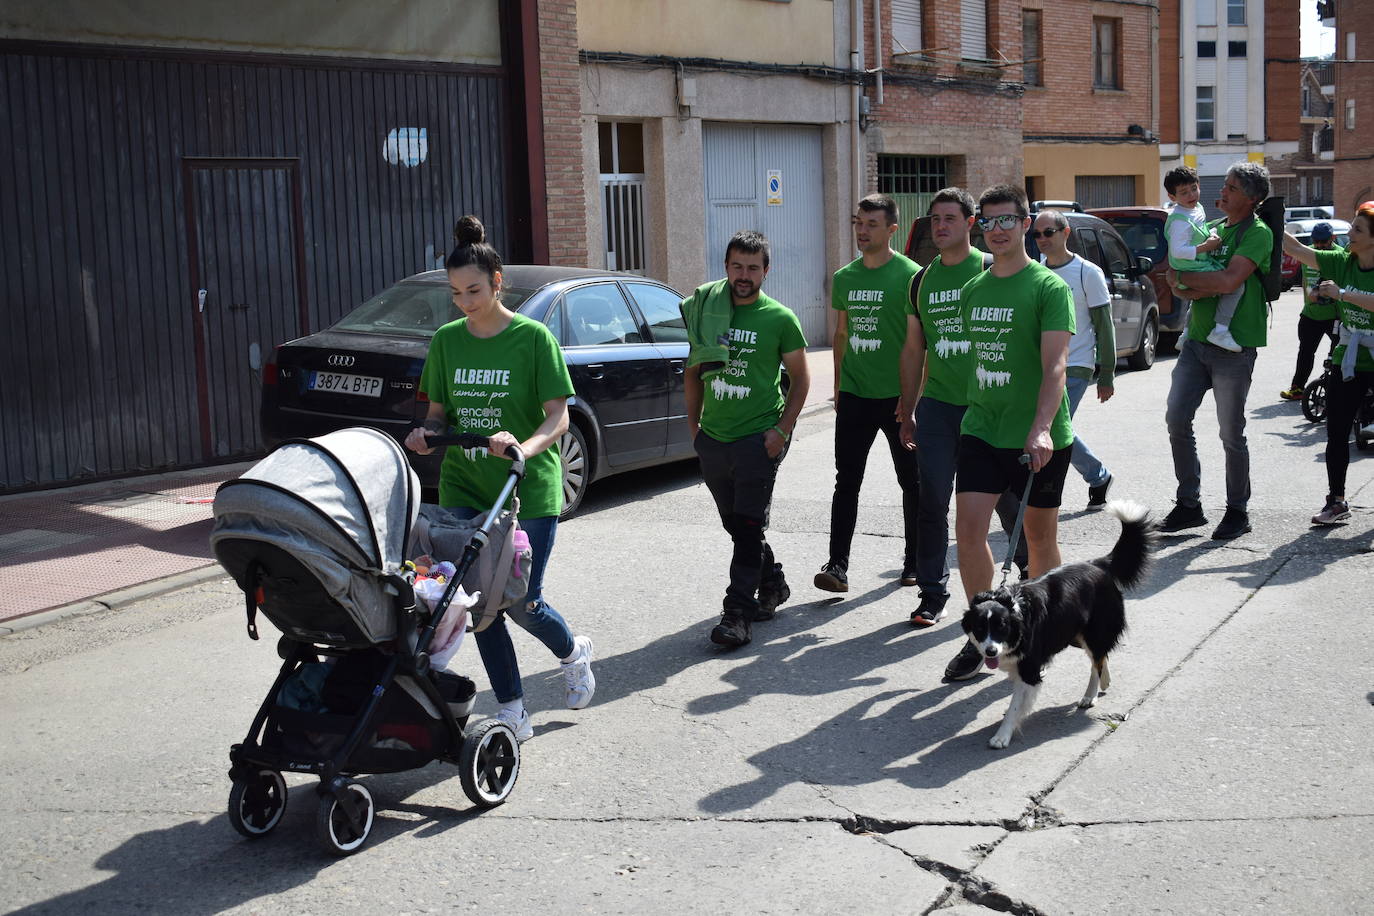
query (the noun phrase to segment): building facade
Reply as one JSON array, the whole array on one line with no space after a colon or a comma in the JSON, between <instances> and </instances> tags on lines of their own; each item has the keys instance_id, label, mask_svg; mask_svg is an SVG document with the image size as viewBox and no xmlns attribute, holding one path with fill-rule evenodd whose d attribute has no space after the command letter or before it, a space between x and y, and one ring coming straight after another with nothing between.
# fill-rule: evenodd
<instances>
[{"instance_id":1,"label":"building facade","mask_svg":"<svg viewBox=\"0 0 1374 916\"><path fill-rule=\"evenodd\" d=\"M1271 162L1272 194L1284 196L1288 206L1331 205L1333 184L1335 88L1334 81L1335 66L1330 59L1303 60L1301 71L1299 92L1300 134L1296 153Z\"/></svg>"},{"instance_id":2,"label":"building facade","mask_svg":"<svg viewBox=\"0 0 1374 916\"><path fill-rule=\"evenodd\" d=\"M573 1L421 0L391 8L313 0L287 5L251 0L232 7L193 0L87 5L73 18L67 6L17 0L8 4L0 47L0 117L10 141L0 146L0 224L5 227L0 297L8 332L0 346L8 380L0 404L0 492L224 461L258 453L259 372L276 344L326 326L398 279L441 262L458 215L478 212L509 260L580 260L586 251L580 233L559 232L583 206L580 156L543 155L580 140Z\"/></svg>"},{"instance_id":3,"label":"building facade","mask_svg":"<svg viewBox=\"0 0 1374 916\"><path fill-rule=\"evenodd\" d=\"M1359 203L1374 199L1374 0L1330 0L1326 7L1335 6L1331 23L1336 29L1333 167L1333 200L1338 217L1347 219Z\"/></svg>"},{"instance_id":4,"label":"building facade","mask_svg":"<svg viewBox=\"0 0 1374 916\"><path fill-rule=\"evenodd\" d=\"M1300 132L1299 93L1300 78L1298 5L1288 0L1160 0L1160 141L1161 173L1181 163L1197 169L1201 178L1203 206L1215 214L1214 203L1230 164L1240 160L1268 163L1282 174L1282 159L1297 153ZM1162 184L1155 190L1161 202L1166 199Z\"/></svg>"},{"instance_id":5,"label":"building facade","mask_svg":"<svg viewBox=\"0 0 1374 916\"><path fill-rule=\"evenodd\" d=\"M1022 44L1016 51L1026 88L1024 110L1026 188L1031 199L1076 200L1086 208L1155 204L1160 181L1158 86L1159 8L1155 2L1116 3L1109 0L1025 0L1020 10Z\"/></svg>"}]
</instances>

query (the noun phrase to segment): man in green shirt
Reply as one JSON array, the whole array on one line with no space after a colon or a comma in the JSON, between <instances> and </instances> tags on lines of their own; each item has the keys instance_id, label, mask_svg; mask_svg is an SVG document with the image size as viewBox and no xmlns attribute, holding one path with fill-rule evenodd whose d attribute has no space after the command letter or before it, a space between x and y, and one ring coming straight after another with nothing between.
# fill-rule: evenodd
<instances>
[{"instance_id":1,"label":"man in green shirt","mask_svg":"<svg viewBox=\"0 0 1374 916\"><path fill-rule=\"evenodd\" d=\"M917 451L920 468L918 528L915 570L920 590L918 607L910 614L909 622L917 628L931 627L943 618L948 597L948 514L954 488L962 420L968 404L967 381L973 370L971 344L964 332L961 308L961 287L985 269L985 253L971 248L970 233L977 204L964 188L948 187L937 192L928 207L929 233L939 254L914 279L910 296L916 315L914 365L902 367L903 396L900 438L904 446ZM1011 534L1021 495L1007 492L996 508L1006 531ZM1021 570L1027 567L1024 539L1018 543L1015 560Z\"/></svg>"},{"instance_id":2,"label":"man in green shirt","mask_svg":"<svg viewBox=\"0 0 1374 916\"><path fill-rule=\"evenodd\" d=\"M905 543L901 584L915 585L919 477L916 453L904 448L899 440L901 373L910 363L915 341L916 320L909 297L910 284L920 266L889 246L898 225L897 204L887 195L871 194L861 200L852 221L860 257L834 273L830 298L837 320L833 343L835 367L835 453L836 481L832 500L828 559L813 581L817 588L833 592L847 592L850 553L858 512L859 495L871 446L880 430L886 438L902 494Z\"/></svg>"},{"instance_id":3,"label":"man in green shirt","mask_svg":"<svg viewBox=\"0 0 1374 916\"><path fill-rule=\"evenodd\" d=\"M1057 537L1057 516L1073 442L1065 380L1069 342L1076 328L1073 297L1068 285L1048 268L1029 258L1024 237L1030 224L1026 195L1018 186L1000 185L985 190L979 201L979 225L994 259L991 268L974 277L962 289L961 315L973 365L967 379L968 408L962 420L956 486L956 541L960 574L967 599L992 587L994 560L986 535L997 503L1005 490L1026 493L1027 473L1034 473L1025 508L1024 529L1032 577L1041 575L1061 563ZM981 652L967 641L945 670L947 680L972 678L982 667ZM1029 466L1020 463L1028 455Z\"/></svg>"},{"instance_id":4,"label":"man in green shirt","mask_svg":"<svg viewBox=\"0 0 1374 916\"><path fill-rule=\"evenodd\" d=\"M1180 297L1193 300L1185 339L1172 372L1166 417L1177 485L1176 504L1159 527L1167 533L1208 524L1201 505L1201 468L1192 424L1207 389L1212 389L1225 456L1226 511L1211 537L1220 540L1233 539L1251 530L1247 507L1251 492L1245 406L1258 350L1267 343L1268 308L1260 276L1269 269L1273 245L1272 231L1254 212L1270 192L1269 171L1260 164L1242 160L1229 169L1218 203L1227 220L1218 233L1223 243L1215 254L1226 266L1220 271L1187 273L1186 288L1178 286L1178 277L1169 271L1170 283ZM1244 289L1229 328L1241 351L1233 352L1208 343L1219 294Z\"/></svg>"},{"instance_id":5,"label":"man in green shirt","mask_svg":"<svg viewBox=\"0 0 1374 916\"><path fill-rule=\"evenodd\" d=\"M1300 267L1303 293L1303 304L1298 323L1299 348L1293 377L1289 388L1279 393L1282 400L1301 400L1315 363L1315 354L1322 339L1331 337L1336 319L1337 303L1317 293L1316 289L1322 279L1317 268L1304 264ZM1331 223L1320 222L1313 226L1310 237L1313 249L1329 251L1341 247L1336 243Z\"/></svg>"},{"instance_id":6,"label":"man in green shirt","mask_svg":"<svg viewBox=\"0 0 1374 916\"><path fill-rule=\"evenodd\" d=\"M734 545L721 621L710 631L711 642L733 648L751 641L751 623L771 619L778 605L791 595L782 570L765 538L775 478L809 388L804 337L796 314L760 291L769 268L769 243L761 233L743 230L729 240L725 258L726 277L707 286L728 286L731 308L728 341L729 357L723 369L704 384L699 363L685 369L685 395L689 428L701 465L703 477ZM712 299L719 290L700 290L683 302L684 309ZM790 385L785 401L780 390L780 366L788 370Z\"/></svg>"}]
</instances>

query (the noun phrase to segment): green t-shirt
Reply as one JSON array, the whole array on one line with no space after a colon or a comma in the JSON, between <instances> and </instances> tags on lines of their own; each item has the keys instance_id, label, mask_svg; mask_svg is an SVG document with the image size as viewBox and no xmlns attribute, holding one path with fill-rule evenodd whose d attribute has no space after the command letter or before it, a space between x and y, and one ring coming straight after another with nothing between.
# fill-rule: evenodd
<instances>
[{"instance_id":1,"label":"green t-shirt","mask_svg":"<svg viewBox=\"0 0 1374 916\"><path fill-rule=\"evenodd\" d=\"M503 331L491 338L477 338L468 331L466 317L442 326L435 334L421 376L420 389L432 402L444 404L449 424L457 431L489 435L504 430L523 442L545 421L545 401L573 396L574 387L557 341L543 324L517 314ZM484 449L466 450L450 446L441 465L439 496L444 507L491 508L509 474L510 461L488 455ZM519 489L522 516L530 518L557 516L563 508L561 459L556 444L527 460L527 474Z\"/></svg>"},{"instance_id":2,"label":"green t-shirt","mask_svg":"<svg viewBox=\"0 0 1374 916\"><path fill-rule=\"evenodd\" d=\"M983 271L984 258L982 252L974 250L958 265L946 266L938 255L925 270L918 289L916 311L921 324L926 345L927 379L922 395L956 406L965 406L967 402L967 379L973 368L970 342L965 334L961 308L961 290L966 283Z\"/></svg>"},{"instance_id":3,"label":"green t-shirt","mask_svg":"<svg viewBox=\"0 0 1374 916\"><path fill-rule=\"evenodd\" d=\"M962 289L962 315L965 331L972 344L972 370L966 378L968 408L961 424L961 432L981 439L996 448L1023 449L1035 417L1043 372L1041 360L1041 333L1051 331L1075 332L1074 300L1069 286L1050 269L1033 261L1011 277L1001 278L986 270L969 281ZM1055 450L1070 446L1073 438L1066 391L1049 430Z\"/></svg>"},{"instance_id":4,"label":"green t-shirt","mask_svg":"<svg viewBox=\"0 0 1374 916\"><path fill-rule=\"evenodd\" d=\"M805 348L806 343L798 318L792 311L761 292L754 304L733 304L729 332L729 358L726 368L705 382L700 425L702 430L718 441L731 442L764 432L778 423L785 402L780 389L782 355Z\"/></svg>"},{"instance_id":5,"label":"green t-shirt","mask_svg":"<svg viewBox=\"0 0 1374 916\"><path fill-rule=\"evenodd\" d=\"M900 366L901 352L906 339L907 318L914 313L910 298L910 285L920 265L896 251L884 265L875 269L865 267L861 258L834 272L832 286L832 308L847 313L848 335L841 365L840 390L865 398L887 398L900 396Z\"/></svg>"},{"instance_id":6,"label":"green t-shirt","mask_svg":"<svg viewBox=\"0 0 1374 916\"><path fill-rule=\"evenodd\" d=\"M1269 269L1272 254L1273 236L1268 226L1257 216L1247 229L1238 250L1233 241L1238 225L1224 225L1217 228L1222 243L1215 253L1216 259L1226 267L1235 255L1245 256L1257 267L1245 280L1242 294L1229 327L1236 342L1244 347L1259 347L1267 345L1267 302L1260 277ZM1204 343L1214 327L1219 296L1195 300L1192 304L1187 333L1189 339Z\"/></svg>"},{"instance_id":7,"label":"green t-shirt","mask_svg":"<svg viewBox=\"0 0 1374 916\"><path fill-rule=\"evenodd\" d=\"M1323 277L1318 269L1302 264L1301 268L1303 281L1304 299L1304 305L1301 311L1301 315L1316 320L1329 320L1337 317L1337 303L1334 299L1320 302L1307 299L1306 292L1314 288ZM1344 250L1337 244L1333 243L1333 249L1313 249L1318 252Z\"/></svg>"},{"instance_id":8,"label":"green t-shirt","mask_svg":"<svg viewBox=\"0 0 1374 916\"><path fill-rule=\"evenodd\" d=\"M1173 226L1179 222L1186 223L1190 230L1190 244L1195 247L1207 241L1210 235L1206 228L1205 210L1199 206L1190 211L1184 211L1176 206L1171 208L1165 222L1165 230L1166 240L1173 237ZM1169 265L1177 271L1209 271L1219 269L1218 265L1214 262L1210 253L1203 253L1192 259L1176 258L1171 251L1168 258Z\"/></svg>"},{"instance_id":9,"label":"green t-shirt","mask_svg":"<svg viewBox=\"0 0 1374 916\"><path fill-rule=\"evenodd\" d=\"M1374 294L1374 270L1360 268L1357 257L1345 250L1316 250L1320 277L1332 280L1341 288L1351 288ZM1374 312L1349 303L1338 302L1339 318L1343 326L1350 331L1374 332ZM1374 371L1374 358L1367 348L1361 347L1357 355L1355 367L1357 371ZM1342 342L1333 350L1333 359L1338 365L1344 356L1346 345Z\"/></svg>"}]
</instances>

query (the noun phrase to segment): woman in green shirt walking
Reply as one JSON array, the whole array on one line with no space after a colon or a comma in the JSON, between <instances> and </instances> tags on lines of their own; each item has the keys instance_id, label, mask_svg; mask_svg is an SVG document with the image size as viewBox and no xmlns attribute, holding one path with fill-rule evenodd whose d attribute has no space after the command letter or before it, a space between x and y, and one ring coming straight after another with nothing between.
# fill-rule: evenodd
<instances>
[{"instance_id":1,"label":"woman in green shirt walking","mask_svg":"<svg viewBox=\"0 0 1374 916\"><path fill-rule=\"evenodd\" d=\"M563 618L543 600L542 584L562 507L562 471L557 444L568 423L567 399L575 392L560 349L551 332L542 324L510 311L500 300L503 264L499 255L486 241L483 226L475 216L463 216L454 229L456 245L445 261L454 303L464 316L436 331L421 377L420 392L430 401L423 428L412 429L405 446L426 455L425 432L446 433L449 427L490 437L489 450L448 448L440 469L439 504L470 518L492 506L509 472L506 448L517 444L527 459L526 476L520 487L521 526L527 533L534 557L525 599L504 612L547 646L561 660L569 709L588 706L596 686L591 667L593 647L587 636L575 636ZM533 736L514 649L503 617L474 637L500 708L498 714L522 741Z\"/></svg>"}]
</instances>

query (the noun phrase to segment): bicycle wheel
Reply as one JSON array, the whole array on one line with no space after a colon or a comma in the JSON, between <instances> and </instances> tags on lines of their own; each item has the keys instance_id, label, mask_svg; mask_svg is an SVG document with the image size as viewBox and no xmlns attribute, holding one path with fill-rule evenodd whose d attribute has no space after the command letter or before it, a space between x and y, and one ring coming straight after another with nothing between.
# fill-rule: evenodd
<instances>
[{"instance_id":1,"label":"bicycle wheel","mask_svg":"<svg viewBox=\"0 0 1374 916\"><path fill-rule=\"evenodd\" d=\"M1319 423L1324 422L1327 412L1327 386L1325 378L1321 377L1308 384L1304 391L1302 402L1302 411L1307 420L1313 423Z\"/></svg>"}]
</instances>

